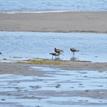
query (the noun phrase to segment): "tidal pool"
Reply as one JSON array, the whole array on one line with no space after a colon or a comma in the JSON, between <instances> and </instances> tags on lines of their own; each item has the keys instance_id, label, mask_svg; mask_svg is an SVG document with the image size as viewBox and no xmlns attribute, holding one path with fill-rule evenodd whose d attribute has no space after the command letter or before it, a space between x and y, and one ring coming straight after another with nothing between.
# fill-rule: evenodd
<instances>
[{"instance_id":1,"label":"tidal pool","mask_svg":"<svg viewBox=\"0 0 107 107\"><path fill-rule=\"evenodd\" d=\"M59 57L62 59L70 60L72 58L72 54L69 49L72 48L72 47L81 50L74 56L81 60L87 60L95 62L107 62L107 56L106 58L107 52L107 34L89 33L52 33L28 32L0 32L0 52L2 52L1 56L0 54L0 59L9 59L16 60L20 59L39 58L44 58L51 59L51 57L49 54L49 53L54 51L53 50L56 46L56 48L60 48L64 50L64 53Z\"/></svg>"}]
</instances>

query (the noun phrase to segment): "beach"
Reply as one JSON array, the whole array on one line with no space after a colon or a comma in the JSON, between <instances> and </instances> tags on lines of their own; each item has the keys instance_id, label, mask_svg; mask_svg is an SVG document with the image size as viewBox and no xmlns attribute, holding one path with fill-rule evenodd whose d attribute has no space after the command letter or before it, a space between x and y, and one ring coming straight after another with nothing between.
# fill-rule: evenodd
<instances>
[{"instance_id":1,"label":"beach","mask_svg":"<svg viewBox=\"0 0 107 107\"><path fill-rule=\"evenodd\" d=\"M54 0L15 0L0 0L0 107L107 107L107 49L107 1L105 0ZM54 51L56 47L59 52Z\"/></svg>"},{"instance_id":2,"label":"beach","mask_svg":"<svg viewBox=\"0 0 107 107\"><path fill-rule=\"evenodd\" d=\"M13 13L0 13L0 24L1 48L0 77L0 106L10 107L65 107L69 107L73 106L74 107L97 107L101 104L101 107L107 107L107 73L106 50L105 52L106 46L106 41L107 25L106 21L107 17L107 12L60 12L38 13ZM52 46L63 47L64 51L63 55L66 60L50 60L51 56L48 56L49 52L55 47ZM72 53L69 53L69 46L70 45L77 47L79 47L80 51L77 55L76 53L77 59L73 61L72 60ZM47 59L39 58L35 58L42 53L42 56L47 56ZM86 56L86 60L78 60L78 55L80 55L79 58ZM7 58L18 58L21 60L10 60ZM34 55L34 59L30 59L34 52ZM29 58L28 61L26 58L28 53ZM46 50L46 46L47 47L51 48ZM68 33L69 32L77 32L75 33ZM68 55L69 59L66 59ZM40 51L44 49L43 52ZM20 53L18 57L18 52ZM86 38L81 37L85 36ZM26 60L23 60L24 57ZM54 44L53 38L55 42ZM63 41L65 41L63 45ZM86 41L90 41L89 43ZM91 59L88 61L87 59Z\"/></svg>"},{"instance_id":3,"label":"beach","mask_svg":"<svg viewBox=\"0 0 107 107\"><path fill-rule=\"evenodd\" d=\"M107 25L106 21L107 17L107 13L106 11L104 12L58 12L40 13L6 13L0 13L0 31L24 31L29 32L27 31L36 32L90 32L103 33L107 33Z\"/></svg>"}]
</instances>

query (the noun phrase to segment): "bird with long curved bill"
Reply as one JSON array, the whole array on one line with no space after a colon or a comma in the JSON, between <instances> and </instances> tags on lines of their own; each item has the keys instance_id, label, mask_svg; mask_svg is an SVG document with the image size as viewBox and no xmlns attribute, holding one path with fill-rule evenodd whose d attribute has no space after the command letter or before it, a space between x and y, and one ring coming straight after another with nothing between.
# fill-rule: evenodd
<instances>
[{"instance_id":1,"label":"bird with long curved bill","mask_svg":"<svg viewBox=\"0 0 107 107\"><path fill-rule=\"evenodd\" d=\"M60 55L60 53L53 52L48 54L52 55L52 61L53 59L54 55L56 60L56 57Z\"/></svg>"},{"instance_id":2,"label":"bird with long curved bill","mask_svg":"<svg viewBox=\"0 0 107 107\"><path fill-rule=\"evenodd\" d=\"M74 48L70 48L70 50L73 54L73 58L74 57L76 52L79 52L79 50Z\"/></svg>"},{"instance_id":3,"label":"bird with long curved bill","mask_svg":"<svg viewBox=\"0 0 107 107\"><path fill-rule=\"evenodd\" d=\"M64 51L60 49L56 48L54 48L54 52L59 53L63 53Z\"/></svg>"}]
</instances>

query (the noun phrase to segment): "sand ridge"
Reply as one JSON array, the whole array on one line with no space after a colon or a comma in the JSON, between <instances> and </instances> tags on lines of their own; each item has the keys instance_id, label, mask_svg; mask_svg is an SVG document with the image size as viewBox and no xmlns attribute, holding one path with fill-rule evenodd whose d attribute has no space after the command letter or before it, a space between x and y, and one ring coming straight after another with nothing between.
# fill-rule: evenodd
<instances>
[{"instance_id":1,"label":"sand ridge","mask_svg":"<svg viewBox=\"0 0 107 107\"><path fill-rule=\"evenodd\" d=\"M50 13L14 13L16 14L11 13L7 14L8 13L0 13L0 31L25 31L42 32L92 32L103 33L107 33L107 25L106 21L107 17L107 12L55 12L57 13L53 12L54 13L48 12Z\"/></svg>"}]
</instances>

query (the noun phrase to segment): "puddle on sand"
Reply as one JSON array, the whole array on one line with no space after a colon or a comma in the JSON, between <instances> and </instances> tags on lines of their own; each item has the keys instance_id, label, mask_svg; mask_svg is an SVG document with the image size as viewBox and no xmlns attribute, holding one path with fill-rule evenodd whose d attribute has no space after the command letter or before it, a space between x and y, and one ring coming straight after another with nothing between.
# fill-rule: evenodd
<instances>
[{"instance_id":1,"label":"puddle on sand","mask_svg":"<svg viewBox=\"0 0 107 107\"><path fill-rule=\"evenodd\" d=\"M77 107L106 107L107 105L107 84L106 86L107 80L107 72L87 71L77 71L63 70L58 68L40 67L30 67L35 70L38 69L46 73L51 76L45 77L32 76L12 75L13 74L0 75L0 106L7 107L51 107L72 107L70 106Z\"/></svg>"}]
</instances>

